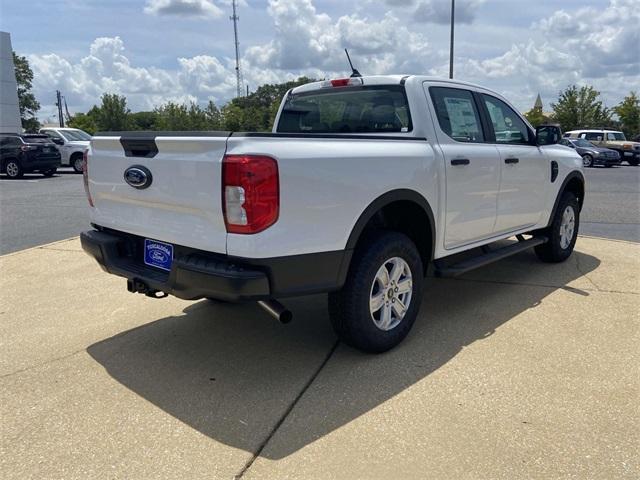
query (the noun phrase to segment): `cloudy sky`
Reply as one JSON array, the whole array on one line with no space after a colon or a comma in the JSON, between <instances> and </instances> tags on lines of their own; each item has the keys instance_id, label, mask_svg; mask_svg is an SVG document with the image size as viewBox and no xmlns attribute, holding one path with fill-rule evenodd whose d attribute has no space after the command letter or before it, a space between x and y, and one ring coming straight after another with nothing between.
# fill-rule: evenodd
<instances>
[{"instance_id":1,"label":"cloudy sky","mask_svg":"<svg viewBox=\"0 0 640 480\"><path fill-rule=\"evenodd\" d=\"M205 102L210 99L221 105L235 94L233 36L229 0L31 0L26 15L24 0L0 0L0 30L11 32L15 52L28 56L35 74L35 94L43 106L42 119L52 114L56 88L65 94L72 113L89 109L105 91L125 94L133 111L149 109L168 100ZM507 95L521 110L528 110L539 92L546 106L557 97L557 92L572 83L594 85L602 92L608 107L617 104L631 89L640 90L640 11L637 0L457 0L455 77L487 86ZM261 84L278 82L304 75L317 78L334 77L348 73L342 48L348 48L358 69L364 74L385 73L448 75L449 0L239 0L239 29L244 80L252 90Z\"/></svg>"}]
</instances>

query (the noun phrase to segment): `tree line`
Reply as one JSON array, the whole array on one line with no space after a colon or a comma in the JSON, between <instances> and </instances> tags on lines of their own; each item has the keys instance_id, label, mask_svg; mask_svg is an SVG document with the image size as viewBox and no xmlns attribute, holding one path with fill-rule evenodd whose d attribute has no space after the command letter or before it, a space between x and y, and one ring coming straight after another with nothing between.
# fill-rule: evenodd
<instances>
[{"instance_id":1,"label":"tree line","mask_svg":"<svg viewBox=\"0 0 640 480\"><path fill-rule=\"evenodd\" d=\"M541 106L536 106L524 114L531 124L535 127L547 123L555 123L560 125L563 132L586 127L597 127L621 129L629 139L640 134L640 100L635 92L631 91L620 103L612 108L607 108L600 98L600 92L589 86L580 87L573 85L560 92L558 100L551 104L552 113L546 115ZM617 120L612 117L614 113L618 116Z\"/></svg>"},{"instance_id":2,"label":"tree line","mask_svg":"<svg viewBox=\"0 0 640 480\"><path fill-rule=\"evenodd\" d=\"M68 121L69 126L82 129L92 134L98 131L148 130L194 131L205 130L244 131L270 131L282 97L289 89L315 80L305 77L301 77L296 80L278 84L265 84L247 96L233 99L220 108L210 101L204 106L194 103L185 104L168 102L150 111L131 112L127 105L126 97L115 93L102 94L100 105L94 105L88 112L75 114ZM580 86L573 85L560 92L557 101L551 104L551 112L545 113L541 106L535 107L524 114L534 127L544 123L557 123L565 131L583 127L607 127L621 129L630 139L640 134L640 100L636 92L631 92L616 106L609 108L604 105L600 92L590 86ZM25 57L14 54L14 60L22 125L27 132L36 132L40 126L36 116L40 106L32 92L33 73Z\"/></svg>"},{"instance_id":3,"label":"tree line","mask_svg":"<svg viewBox=\"0 0 640 480\"><path fill-rule=\"evenodd\" d=\"M82 129L92 134L99 131L147 130L165 131L200 131L213 130L236 131L270 131L282 97L289 89L315 80L305 77L301 77L296 80L278 84L265 84L247 96L236 98L219 108L210 100L205 107L194 103L184 104L168 102L151 111L131 112L124 96L111 93L102 94L100 105L94 105L88 112L74 115L68 122L69 126Z\"/></svg>"}]
</instances>

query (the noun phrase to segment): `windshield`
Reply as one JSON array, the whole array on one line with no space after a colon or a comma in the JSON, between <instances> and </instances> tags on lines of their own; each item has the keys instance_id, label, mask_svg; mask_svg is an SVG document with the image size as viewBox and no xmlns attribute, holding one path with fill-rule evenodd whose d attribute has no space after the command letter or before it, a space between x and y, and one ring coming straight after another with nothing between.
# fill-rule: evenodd
<instances>
[{"instance_id":1,"label":"windshield","mask_svg":"<svg viewBox=\"0 0 640 480\"><path fill-rule=\"evenodd\" d=\"M579 147L589 148L590 147L594 147L594 145L590 142L586 140L582 139L579 139L574 141L574 144Z\"/></svg>"},{"instance_id":2,"label":"windshield","mask_svg":"<svg viewBox=\"0 0 640 480\"><path fill-rule=\"evenodd\" d=\"M284 105L277 128L277 132L290 133L362 133L407 132L412 129L411 119L404 87L399 85L382 86L330 88L289 96Z\"/></svg>"},{"instance_id":3,"label":"windshield","mask_svg":"<svg viewBox=\"0 0 640 480\"><path fill-rule=\"evenodd\" d=\"M62 130L58 132L68 141L87 141L91 140L91 136L87 133L81 130Z\"/></svg>"}]
</instances>

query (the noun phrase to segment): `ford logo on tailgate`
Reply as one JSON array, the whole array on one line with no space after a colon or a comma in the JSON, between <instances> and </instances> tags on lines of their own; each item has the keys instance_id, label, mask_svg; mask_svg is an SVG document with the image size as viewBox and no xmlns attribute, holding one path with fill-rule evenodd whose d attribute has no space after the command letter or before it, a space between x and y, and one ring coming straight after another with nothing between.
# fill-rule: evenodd
<instances>
[{"instance_id":1,"label":"ford logo on tailgate","mask_svg":"<svg viewBox=\"0 0 640 480\"><path fill-rule=\"evenodd\" d=\"M126 169L124 173L124 179L126 183L133 187L137 189L143 189L147 188L151 185L152 181L152 175L149 169L143 166L135 165Z\"/></svg>"}]
</instances>

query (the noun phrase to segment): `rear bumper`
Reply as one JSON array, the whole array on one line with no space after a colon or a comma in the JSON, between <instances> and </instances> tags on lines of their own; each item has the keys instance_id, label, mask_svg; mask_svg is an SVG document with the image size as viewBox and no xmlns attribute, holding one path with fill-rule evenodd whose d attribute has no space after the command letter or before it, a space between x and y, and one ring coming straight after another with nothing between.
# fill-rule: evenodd
<instances>
[{"instance_id":1,"label":"rear bumper","mask_svg":"<svg viewBox=\"0 0 640 480\"><path fill-rule=\"evenodd\" d=\"M21 166L25 172L40 171L44 171L49 170L53 168L57 168L61 166L61 159L60 154L56 156L38 157L31 157L23 158L21 162Z\"/></svg>"},{"instance_id":2,"label":"rear bumper","mask_svg":"<svg viewBox=\"0 0 640 480\"><path fill-rule=\"evenodd\" d=\"M149 290L164 292L183 299L192 300L206 297L235 302L248 301L325 292L339 289L344 283L351 255L350 250L265 259L245 259L196 250L191 248L174 245L174 258L170 272L147 266L142 262L142 237L112 230L102 229L81 232L81 244L86 253L93 257L106 272L126 278L130 284L145 285Z\"/></svg>"}]
</instances>

